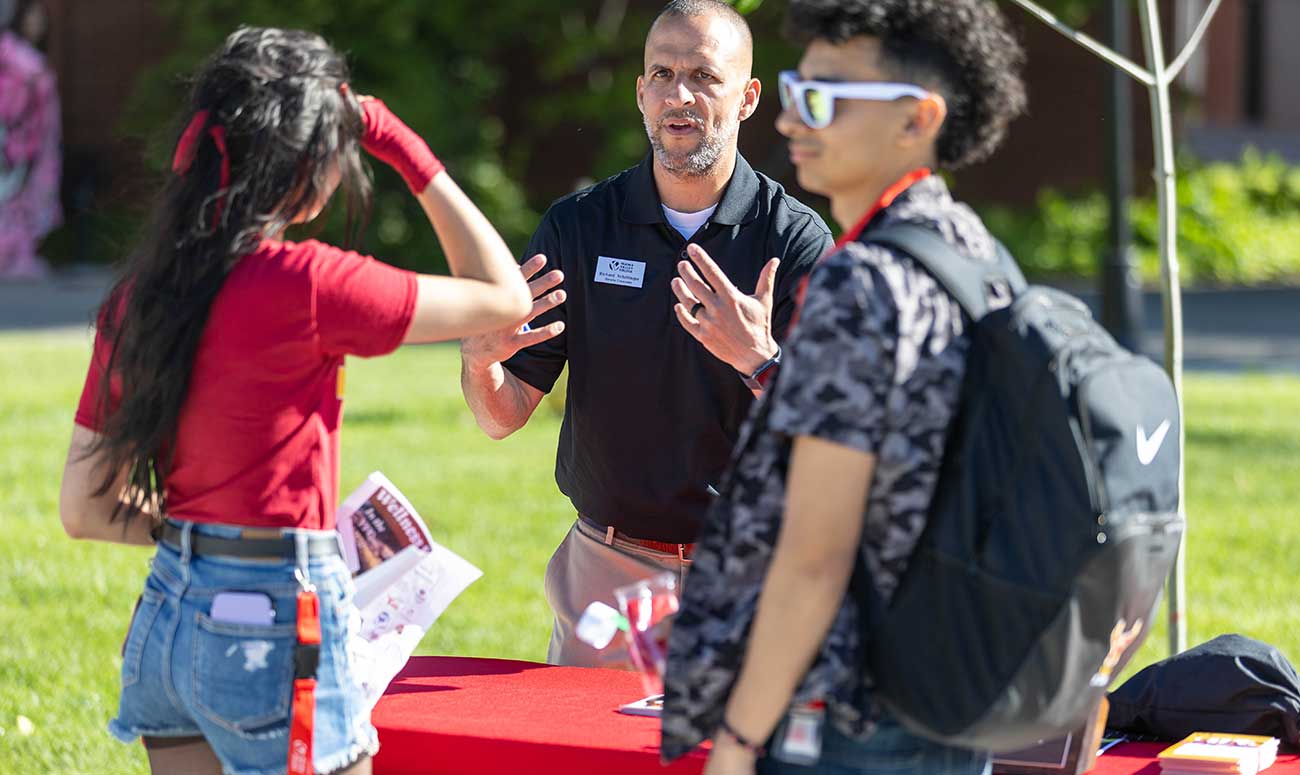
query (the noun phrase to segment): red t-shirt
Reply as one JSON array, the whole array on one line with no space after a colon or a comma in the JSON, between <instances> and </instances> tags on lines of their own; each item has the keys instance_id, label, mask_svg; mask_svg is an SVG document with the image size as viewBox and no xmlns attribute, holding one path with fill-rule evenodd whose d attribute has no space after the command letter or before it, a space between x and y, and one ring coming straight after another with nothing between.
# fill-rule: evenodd
<instances>
[{"instance_id":1,"label":"red t-shirt","mask_svg":"<svg viewBox=\"0 0 1300 775\"><path fill-rule=\"evenodd\" d=\"M298 243L267 241L235 264L215 300L196 353L187 396L179 415L172 467L166 482L168 515L176 519L271 527L333 528L338 493L344 355L377 356L398 348L414 315L417 290L416 274L315 241ZM90 368L75 419L79 425L98 432L104 426L98 408L99 387L112 343L97 335Z\"/></svg>"}]
</instances>

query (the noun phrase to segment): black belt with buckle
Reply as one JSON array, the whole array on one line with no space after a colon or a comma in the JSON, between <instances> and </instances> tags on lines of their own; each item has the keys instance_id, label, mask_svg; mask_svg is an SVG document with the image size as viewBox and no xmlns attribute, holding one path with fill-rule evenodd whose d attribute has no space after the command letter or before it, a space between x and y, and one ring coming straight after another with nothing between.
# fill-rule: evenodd
<instances>
[{"instance_id":1,"label":"black belt with buckle","mask_svg":"<svg viewBox=\"0 0 1300 775\"><path fill-rule=\"evenodd\" d=\"M263 560L294 559L297 555L297 543L292 535L276 534L275 529L247 528L244 535L238 538L219 537L191 532L190 539L191 554L203 556L223 556L233 558ZM307 540L307 552L310 557L337 555L340 549L336 534L318 534L309 536ZM182 529L169 522L164 525L160 539L179 551L182 544Z\"/></svg>"}]
</instances>

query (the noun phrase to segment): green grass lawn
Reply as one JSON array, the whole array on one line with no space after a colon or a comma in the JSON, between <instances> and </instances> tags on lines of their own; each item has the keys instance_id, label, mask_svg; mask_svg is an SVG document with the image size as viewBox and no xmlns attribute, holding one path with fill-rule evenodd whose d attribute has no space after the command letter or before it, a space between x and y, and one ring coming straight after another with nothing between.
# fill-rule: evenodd
<instances>
[{"instance_id":1,"label":"green grass lawn","mask_svg":"<svg viewBox=\"0 0 1300 775\"><path fill-rule=\"evenodd\" d=\"M142 749L115 743L103 727L116 708L120 642L147 566L148 552L134 548L75 543L64 538L57 519L57 486L88 355L88 338L71 334L0 334L0 500L7 508L0 530L0 773L145 773ZM545 563L573 517L566 500L556 491L552 475L558 418L546 410L512 439L493 443L478 431L459 394L457 351L448 347L408 348L386 359L350 363L342 487L346 492L372 470L382 470L407 494L441 542L480 566L486 575L453 604L423 641L420 652L543 660L551 620L540 589ZM1292 524L1300 483L1300 377L1194 375L1188 379L1188 449L1190 642L1197 643L1224 632L1240 632L1275 644L1291 657L1300 657L1300 600L1291 589L1292 571L1300 557L1300 532ZM1166 655L1163 620L1128 672ZM22 735L16 718L30 718L35 730Z\"/></svg>"}]
</instances>

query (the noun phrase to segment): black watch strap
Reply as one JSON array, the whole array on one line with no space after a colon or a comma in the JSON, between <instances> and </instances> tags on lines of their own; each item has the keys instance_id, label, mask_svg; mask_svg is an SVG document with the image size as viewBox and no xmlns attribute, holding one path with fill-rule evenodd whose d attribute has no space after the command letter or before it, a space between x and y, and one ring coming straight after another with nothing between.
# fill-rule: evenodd
<instances>
[{"instance_id":1,"label":"black watch strap","mask_svg":"<svg viewBox=\"0 0 1300 775\"><path fill-rule=\"evenodd\" d=\"M762 364L750 375L742 376L742 380L746 386L755 391L762 391L777 367L781 363L782 350L779 345L775 355Z\"/></svg>"}]
</instances>

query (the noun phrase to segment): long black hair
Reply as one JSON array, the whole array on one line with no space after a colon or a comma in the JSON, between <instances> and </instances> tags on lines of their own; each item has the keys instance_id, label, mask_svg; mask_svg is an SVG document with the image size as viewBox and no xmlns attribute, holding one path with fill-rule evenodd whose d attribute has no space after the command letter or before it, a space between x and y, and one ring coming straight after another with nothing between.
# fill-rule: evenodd
<instances>
[{"instance_id":1,"label":"long black hair","mask_svg":"<svg viewBox=\"0 0 1300 775\"><path fill-rule=\"evenodd\" d=\"M122 503L112 517L127 520L149 502L164 507L165 483L195 355L213 303L234 263L266 237L278 235L301 214L311 212L327 198L336 168L347 199L349 231L355 236L368 213L371 184L359 150L363 116L353 93L341 88L349 79L345 61L321 37L304 31L241 27L199 71L178 128L178 143L190 146L191 154L180 153L150 223L100 311L100 336L112 342L110 361L101 381L100 408L104 421L98 443L87 454L102 456L103 476L97 495L107 494L125 469L131 509ZM120 402L113 407L109 387L120 380Z\"/></svg>"}]
</instances>

